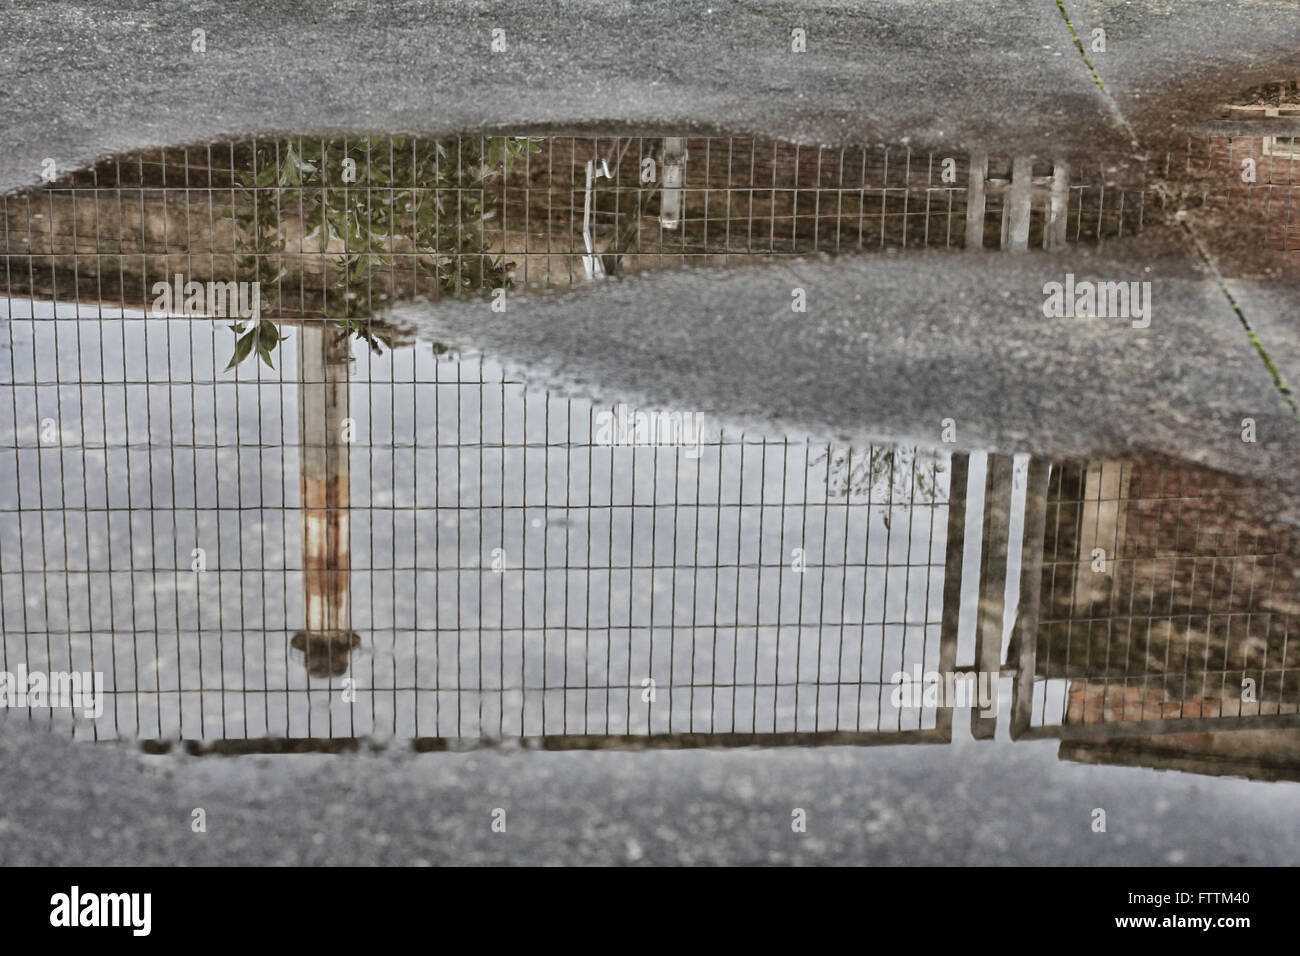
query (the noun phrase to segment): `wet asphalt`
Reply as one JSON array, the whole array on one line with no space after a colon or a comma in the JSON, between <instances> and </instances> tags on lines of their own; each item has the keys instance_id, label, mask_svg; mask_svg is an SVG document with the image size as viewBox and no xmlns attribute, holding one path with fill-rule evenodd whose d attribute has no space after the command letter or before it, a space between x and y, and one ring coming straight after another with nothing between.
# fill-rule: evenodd
<instances>
[{"instance_id":1,"label":"wet asphalt","mask_svg":"<svg viewBox=\"0 0 1300 956\"><path fill-rule=\"evenodd\" d=\"M681 126L826 143L909 142L919 148L1008 148L1043 154L1091 156L1100 150L1162 147L1173 131L1233 90L1293 76L1300 61L1300 19L1291 0L1189 0L1145 3L1069 0L1070 21L1092 46L1091 29L1106 29L1106 52L1089 54L1103 90L1080 55L1057 0L903 0L851 2L675 0L553 3L353 0L307 5L278 0L252 4L54 1L40 4L6 3L0 16L0 126L5 132L0 191L37 182L44 157L67 169L111 152L273 132L456 132L488 126ZM806 52L792 53L792 30L804 30ZM504 30L505 50L492 53L492 30ZM205 52L192 49L200 29Z\"/></svg>"},{"instance_id":2,"label":"wet asphalt","mask_svg":"<svg viewBox=\"0 0 1300 956\"><path fill-rule=\"evenodd\" d=\"M115 3L6 4L0 12L0 192L35 184L46 156L65 170L115 151L269 132L448 132L488 127L679 128L768 135L810 142L907 142L921 148L997 148L1070 157L1157 149L1229 91L1300 74L1300 8L1293 2L1124 3L1064 0L1077 33L1106 28L1107 51L1082 62L1056 0L903 2L397 3ZM0 863L747 863L1297 863L1299 786L1060 762L1051 743L725 752L389 754L348 757L146 758L128 747L79 745L8 720L1 735ZM913 256L795 264L759 271L634 277L564 298L520 296L505 323L477 305L404 308L403 317L427 333L499 356L538 380L698 407L733 422L933 442L942 418L957 420L959 447L1083 454L1142 451L1191 458L1291 487L1298 473L1295 408L1265 367L1218 281L1186 246L1156 252L1124 249L1056 258ZM1158 291L1151 328L1044 323L1041 286L1066 271L1151 280ZM1295 281L1228 272L1226 285L1286 380L1300 379ZM788 302L794 285L808 290L809 311L792 322ZM1260 442L1240 442L1240 418L1258 418ZM808 810L808 833L791 833L792 809ZM1090 831L1095 807L1108 809L1108 833ZM807 31L807 53L789 50L793 28ZM507 833L490 831L495 808L506 809ZM206 809L207 833L190 829L195 807ZM505 30L506 51L491 53L492 29ZM203 30L206 52L193 51L194 30Z\"/></svg>"},{"instance_id":3,"label":"wet asphalt","mask_svg":"<svg viewBox=\"0 0 1300 956\"><path fill-rule=\"evenodd\" d=\"M616 752L504 752L236 757L144 756L132 747L78 743L11 725L0 736L7 791L0 812L0 864L281 865L695 864L1116 865L1295 865L1300 859L1300 783L1266 784L1137 768L1086 766L1057 760L1055 742L958 742L948 746ZM1106 832L1092 831L1095 809L1106 810ZM792 830L795 810L805 810L806 833ZM505 833L492 830L496 810L504 810ZM193 831L196 809L203 810L206 832Z\"/></svg>"}]
</instances>

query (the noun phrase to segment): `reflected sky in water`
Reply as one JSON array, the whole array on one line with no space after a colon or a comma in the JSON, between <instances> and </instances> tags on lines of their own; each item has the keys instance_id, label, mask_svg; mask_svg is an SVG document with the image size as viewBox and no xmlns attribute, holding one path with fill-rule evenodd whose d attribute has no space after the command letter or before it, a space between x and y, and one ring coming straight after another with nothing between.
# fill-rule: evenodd
<instances>
[{"instance_id":1,"label":"reflected sky in water","mask_svg":"<svg viewBox=\"0 0 1300 956\"><path fill-rule=\"evenodd\" d=\"M599 443L601 416L621 411L525 389L488 362L463 363L418 346L376 356L354 341L339 423L352 420L353 442L299 432L299 345L322 340L319 327L289 332L278 372L254 365L223 373L214 340L231 334L207 322L97 320L12 323L15 382L79 382L17 388L16 449L7 459L5 566L44 572L7 578L6 603L26 659L117 666L113 687L141 689L118 713L119 732L152 736L352 733L444 736L842 730L933 726L933 715L891 709L880 678L882 662L937 667L948 474L944 460L907 449L837 447L733 432L705 423L700 442L680 446ZM341 556L320 584L361 641L351 653L323 638L317 654L340 659L312 669L306 632L338 630L339 619L309 622L304 580L314 576L303 472L318 451L347 476L346 531L323 545ZM354 705L323 681L331 669L362 687ZM40 446L39 423L53 415L62 448ZM103 367L77 369L78 336L82 353L103 357ZM191 572L196 548L204 549L205 572ZM651 678L656 701L642 703L642 684Z\"/></svg>"}]
</instances>

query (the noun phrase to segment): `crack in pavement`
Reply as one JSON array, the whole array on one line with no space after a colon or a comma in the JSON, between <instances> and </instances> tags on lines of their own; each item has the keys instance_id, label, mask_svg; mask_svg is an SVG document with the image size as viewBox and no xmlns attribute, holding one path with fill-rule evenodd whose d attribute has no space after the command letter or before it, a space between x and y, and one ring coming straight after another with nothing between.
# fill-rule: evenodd
<instances>
[{"instance_id":1,"label":"crack in pavement","mask_svg":"<svg viewBox=\"0 0 1300 956\"><path fill-rule=\"evenodd\" d=\"M1136 149L1139 145L1136 135L1114 99L1106 88L1094 65L1086 52L1064 5L1063 0L1056 0L1056 4L1068 29L1075 46L1094 81L1101 92L1108 108L1129 137L1132 146Z\"/></svg>"},{"instance_id":2,"label":"crack in pavement","mask_svg":"<svg viewBox=\"0 0 1300 956\"><path fill-rule=\"evenodd\" d=\"M1207 267L1230 307L1245 330L1249 340L1271 376L1277 389L1298 423L1300 423L1300 408L1296 402L1292 388L1286 381L1261 340L1251 326L1240 305L1229 289L1226 281L1213 261L1202 239L1185 220L1180 220L1186 235ZM1103 81L1091 59L1088 55L1064 5L1064 0L1055 0L1063 20L1082 59L1103 96L1108 107L1128 135L1135 149L1140 147L1139 141L1115 99L1106 88Z\"/></svg>"},{"instance_id":3,"label":"crack in pavement","mask_svg":"<svg viewBox=\"0 0 1300 956\"><path fill-rule=\"evenodd\" d=\"M1229 288L1226 280L1217 267L1200 237L1186 220L1182 220L1181 224L1187 236L1211 274L1217 285L1246 332L1249 339L1273 379L1275 385L1298 423L1300 423L1300 409L1297 405L1292 387L1282 378L1280 370L1269 354L1265 346L1252 327L1239 303Z\"/></svg>"}]
</instances>

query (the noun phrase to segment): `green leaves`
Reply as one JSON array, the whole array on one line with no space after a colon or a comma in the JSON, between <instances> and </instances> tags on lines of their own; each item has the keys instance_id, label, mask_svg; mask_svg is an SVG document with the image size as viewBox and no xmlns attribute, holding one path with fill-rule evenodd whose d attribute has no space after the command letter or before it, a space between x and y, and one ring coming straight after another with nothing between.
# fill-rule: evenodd
<instances>
[{"instance_id":1,"label":"green leaves","mask_svg":"<svg viewBox=\"0 0 1300 956\"><path fill-rule=\"evenodd\" d=\"M486 140L484 146L484 165L495 172L498 169L508 169L508 164L523 157L526 152L539 152L541 148L540 142L534 138L506 137L493 137Z\"/></svg>"},{"instance_id":2,"label":"green leaves","mask_svg":"<svg viewBox=\"0 0 1300 956\"><path fill-rule=\"evenodd\" d=\"M443 294L469 293L509 286L508 263L489 254L483 224L495 216L498 198L488 187L528 153L541 151L540 141L532 138L470 136L445 140L375 139L293 139L257 142L239 181L251 191L235 216L241 269L257 276L267 303L279 308L280 281L288 272L285 232L317 234L318 249L328 264L325 289L315 280L315 288L322 293L324 315L340 320L342 334L356 336L378 349L380 338L369 330L373 295L392 294L390 275L395 253L415 254L416 286L424 290L429 272ZM235 368L255 351L269 367L281 337L275 323L263 319L252 329L241 322L231 326L237 337L229 368Z\"/></svg>"},{"instance_id":3,"label":"green leaves","mask_svg":"<svg viewBox=\"0 0 1300 956\"><path fill-rule=\"evenodd\" d=\"M233 356L225 369L228 370L235 367L243 361L250 353L258 335L256 329L238 338ZM242 324L233 324L229 328L239 336L243 331Z\"/></svg>"},{"instance_id":4,"label":"green leaves","mask_svg":"<svg viewBox=\"0 0 1300 956\"><path fill-rule=\"evenodd\" d=\"M286 338L280 331L276 323L268 319L262 319L246 330L243 322L232 323L229 327L237 336L235 349L226 370L234 368L241 363L256 349L264 363L271 368L275 368L270 356L278 344Z\"/></svg>"}]
</instances>

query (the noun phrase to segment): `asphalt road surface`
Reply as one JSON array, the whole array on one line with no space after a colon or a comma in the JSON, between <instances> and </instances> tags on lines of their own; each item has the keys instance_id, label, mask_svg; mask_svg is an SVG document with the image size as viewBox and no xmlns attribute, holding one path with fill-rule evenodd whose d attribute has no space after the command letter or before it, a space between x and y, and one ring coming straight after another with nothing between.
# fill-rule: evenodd
<instances>
[{"instance_id":1,"label":"asphalt road surface","mask_svg":"<svg viewBox=\"0 0 1300 956\"><path fill-rule=\"evenodd\" d=\"M1300 5L1288 0L1125 3L1087 0L1056 0L947 0L586 3L114 3L7 3L0 12L0 192L36 184L47 156L64 171L116 151L262 133L451 132L489 128L686 129L772 136L812 143L908 142L919 147L987 148L1065 157L1154 150L1236 90L1300 74ZM1300 787L1060 762L1051 743L714 752L518 753L207 758L145 757L129 747L79 745L8 719L1 734L0 863L550 863L569 862L1170 863L1300 863ZM1121 247L1093 257L912 256L791 264L762 271L633 277L565 297L518 297L503 323L475 304L404 308L403 317L427 333L490 352L538 379L703 408L723 418L931 442L942 417L956 418L960 447L1064 453L1151 452L1202 461L1288 487L1298 473L1295 408L1272 379L1216 280L1187 248L1136 254ZM1151 327L1044 324L1041 285L1068 270L1151 280L1158 292ZM1297 375L1294 279L1226 279L1284 375ZM784 313L794 284L807 288L811 308L796 324ZM1069 26L1084 39L1105 28L1107 51L1081 58ZM1243 448L1237 423L1256 416L1262 440ZM1095 807L1110 808L1108 833L1090 830ZM792 809L808 810L808 833L791 833ZM507 810L507 833L489 829L496 807ZM207 833L192 832L191 813L205 808ZM807 52L791 51L793 29L806 31ZM505 51L491 52L492 30L505 30Z\"/></svg>"}]
</instances>

